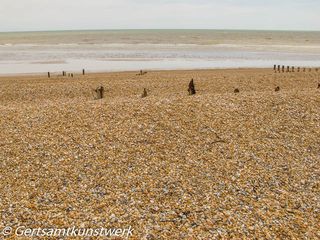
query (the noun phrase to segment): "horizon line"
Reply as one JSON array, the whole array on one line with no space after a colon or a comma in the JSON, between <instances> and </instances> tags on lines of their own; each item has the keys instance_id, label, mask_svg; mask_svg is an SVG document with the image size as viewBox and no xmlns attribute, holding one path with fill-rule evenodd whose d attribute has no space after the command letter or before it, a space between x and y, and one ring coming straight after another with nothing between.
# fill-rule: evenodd
<instances>
[{"instance_id":1,"label":"horizon line","mask_svg":"<svg viewBox=\"0 0 320 240\"><path fill-rule=\"evenodd\" d=\"M162 30L166 31L173 30L179 31L183 30L188 31L192 30L193 31L197 30L200 31L211 31L209 30L216 31L263 31L268 32L266 31L275 32L320 32L320 30L312 30L290 29L261 29L229 28L114 28L104 29L99 28L95 29L61 29L43 30L45 29L39 30L18 30L0 31L0 33L20 33L41 32L64 32L91 31L140 31L144 30L147 31Z\"/></svg>"}]
</instances>

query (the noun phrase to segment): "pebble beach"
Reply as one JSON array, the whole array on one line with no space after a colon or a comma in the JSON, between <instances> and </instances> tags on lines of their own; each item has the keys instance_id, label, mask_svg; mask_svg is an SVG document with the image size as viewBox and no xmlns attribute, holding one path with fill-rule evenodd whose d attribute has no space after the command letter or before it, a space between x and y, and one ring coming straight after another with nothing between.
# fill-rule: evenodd
<instances>
[{"instance_id":1,"label":"pebble beach","mask_svg":"<svg viewBox=\"0 0 320 240\"><path fill-rule=\"evenodd\" d=\"M213 70L150 71L142 76L136 72L126 72L74 74L73 78L52 73L49 79L46 75L0 76L0 230L7 225L15 229L19 226L38 227L133 227L132 239L320 239L320 139L320 73L314 70L304 72L276 73L271 69L219 69ZM95 100L94 90L101 85L105 91L103 99ZM188 83L193 78L197 95L188 96ZM147 92L147 97L140 98L145 88ZM6 239L17 239L13 236Z\"/></svg>"}]
</instances>

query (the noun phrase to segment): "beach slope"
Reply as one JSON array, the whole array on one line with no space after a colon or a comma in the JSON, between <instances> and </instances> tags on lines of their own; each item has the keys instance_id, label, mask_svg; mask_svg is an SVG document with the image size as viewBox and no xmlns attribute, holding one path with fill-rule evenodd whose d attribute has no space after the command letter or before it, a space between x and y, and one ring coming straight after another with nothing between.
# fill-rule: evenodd
<instances>
[{"instance_id":1,"label":"beach slope","mask_svg":"<svg viewBox=\"0 0 320 240\"><path fill-rule=\"evenodd\" d=\"M319 226L320 152L320 105L319 72L277 73L267 69L228 69L230 70L157 71L140 76L135 72L89 74L84 76L76 74L73 78L52 75L50 79L45 76L0 77L0 205L1 213L0 228L7 226L26 226L31 228L46 227L132 227L134 231L131 239L213 239L219 237L226 238L313 239L320 238ZM94 89L102 85L105 90L105 98L94 101ZM188 84L193 77L197 94L188 97ZM149 92L147 97L141 98L144 88ZM240 93L233 93L237 87ZM274 91L279 86L280 91Z\"/></svg>"}]
</instances>

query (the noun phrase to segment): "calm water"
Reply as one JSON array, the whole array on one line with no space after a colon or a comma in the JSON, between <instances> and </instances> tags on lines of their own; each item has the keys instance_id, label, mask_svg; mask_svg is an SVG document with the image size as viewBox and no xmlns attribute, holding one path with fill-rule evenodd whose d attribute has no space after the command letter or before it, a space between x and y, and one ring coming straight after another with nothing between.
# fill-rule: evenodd
<instances>
[{"instance_id":1,"label":"calm water","mask_svg":"<svg viewBox=\"0 0 320 240\"><path fill-rule=\"evenodd\" d=\"M51 71L80 71L83 67L90 71L107 71L153 69L182 69L238 67L269 67L275 64L307 66L320 66L320 32L292 32L270 31L235 31L213 30L123 30L113 31L76 31L44 32L0 33L0 74L44 72Z\"/></svg>"}]
</instances>

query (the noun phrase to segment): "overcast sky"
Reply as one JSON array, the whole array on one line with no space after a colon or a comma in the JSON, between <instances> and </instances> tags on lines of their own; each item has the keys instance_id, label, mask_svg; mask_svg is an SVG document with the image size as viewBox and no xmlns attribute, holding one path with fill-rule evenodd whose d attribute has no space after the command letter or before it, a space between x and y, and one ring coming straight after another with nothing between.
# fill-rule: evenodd
<instances>
[{"instance_id":1,"label":"overcast sky","mask_svg":"<svg viewBox=\"0 0 320 240\"><path fill-rule=\"evenodd\" d=\"M154 28L215 29L262 29L297 30L320 30L320 0L205 0L0 0L0 31L54 30L81 29L129 29Z\"/></svg>"}]
</instances>

